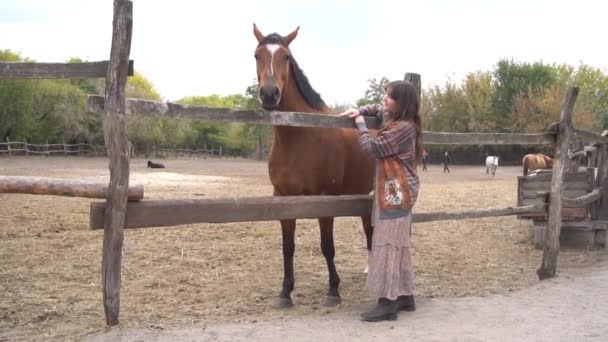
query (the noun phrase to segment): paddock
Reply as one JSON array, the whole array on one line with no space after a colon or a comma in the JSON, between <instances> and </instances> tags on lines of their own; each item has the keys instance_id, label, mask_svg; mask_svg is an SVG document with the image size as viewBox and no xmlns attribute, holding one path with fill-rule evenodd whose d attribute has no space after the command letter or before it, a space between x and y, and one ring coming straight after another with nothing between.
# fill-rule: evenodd
<instances>
[{"instance_id":1,"label":"paddock","mask_svg":"<svg viewBox=\"0 0 608 342\"><path fill-rule=\"evenodd\" d=\"M316 220L299 220L296 232L296 287L294 291L295 308L288 310L273 310L269 303L280 286L282 264L280 227L277 221L190 225L177 228L125 229L121 314L123 326L157 329L219 323L263 321L279 317L309 316L320 317L339 311L355 311L370 300L364 290L365 238L358 218L337 218L335 232L337 256L336 263L342 279L343 304L330 310L320 305L326 286L326 265L319 246L319 234ZM92 199L0 193L0 293L0 337L11 340L32 337L66 339L104 328L99 269L102 250L103 230L89 230L89 206ZM509 216L470 220L442 221L414 224L413 234L417 295L424 297L482 296L494 293L507 293L539 282L535 272L543 252L535 249L531 239L532 222ZM144 185L147 199L191 199L272 195L272 187L268 179L266 163L241 159L163 159L166 169L147 169L145 159L132 159L130 180ZM422 187L416 211L423 212L516 206L517 200L517 179L522 167L501 167L495 178L488 178L483 167L454 165L451 174L442 174L440 165L430 164L427 172L420 172ZM38 176L103 181L110 179L107 158L80 158L76 157L28 158L0 158L0 176ZM591 265L602 251L584 251L561 248L559 262L563 268Z\"/></svg>"}]
</instances>

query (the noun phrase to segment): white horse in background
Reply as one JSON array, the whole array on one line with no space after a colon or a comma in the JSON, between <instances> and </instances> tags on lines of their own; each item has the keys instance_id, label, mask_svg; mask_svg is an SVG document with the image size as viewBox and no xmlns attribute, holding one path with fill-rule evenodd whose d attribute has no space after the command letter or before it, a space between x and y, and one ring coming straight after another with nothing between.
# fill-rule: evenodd
<instances>
[{"instance_id":1,"label":"white horse in background","mask_svg":"<svg viewBox=\"0 0 608 342\"><path fill-rule=\"evenodd\" d=\"M497 156L488 156L486 159L485 163L486 167L486 174L489 174L491 170L492 177L493 176L494 178L498 165L498 161L499 157Z\"/></svg>"}]
</instances>

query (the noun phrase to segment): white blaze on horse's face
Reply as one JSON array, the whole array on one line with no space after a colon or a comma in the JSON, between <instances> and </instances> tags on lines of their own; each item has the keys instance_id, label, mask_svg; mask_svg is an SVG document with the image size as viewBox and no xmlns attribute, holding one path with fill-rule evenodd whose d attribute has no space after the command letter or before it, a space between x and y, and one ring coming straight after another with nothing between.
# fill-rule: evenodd
<instances>
[{"instance_id":1,"label":"white blaze on horse's face","mask_svg":"<svg viewBox=\"0 0 608 342\"><path fill-rule=\"evenodd\" d=\"M280 45L276 44L267 44L266 47L268 50L270 54L270 60L269 67L270 65L269 72L269 77L273 77L274 72L273 69L273 61L275 52L280 48Z\"/></svg>"},{"instance_id":2,"label":"white blaze on horse's face","mask_svg":"<svg viewBox=\"0 0 608 342\"><path fill-rule=\"evenodd\" d=\"M270 110L278 108L282 92L287 82L289 75L289 50L283 46L276 44L265 44L257 48L255 54L257 66L258 85L260 89L259 98L264 108Z\"/></svg>"}]
</instances>

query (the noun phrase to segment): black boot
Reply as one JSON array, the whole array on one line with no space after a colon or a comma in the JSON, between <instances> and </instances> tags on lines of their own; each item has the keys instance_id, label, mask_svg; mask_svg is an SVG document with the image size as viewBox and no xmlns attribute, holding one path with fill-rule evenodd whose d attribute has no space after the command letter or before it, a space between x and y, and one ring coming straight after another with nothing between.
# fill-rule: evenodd
<instances>
[{"instance_id":1,"label":"black boot","mask_svg":"<svg viewBox=\"0 0 608 342\"><path fill-rule=\"evenodd\" d=\"M372 309L361 314L362 320L370 322L377 322L385 320L396 320L398 311L397 306L397 300L390 300L386 298L380 298L376 306Z\"/></svg>"},{"instance_id":2,"label":"black boot","mask_svg":"<svg viewBox=\"0 0 608 342\"><path fill-rule=\"evenodd\" d=\"M409 295L407 296L398 296L397 301L396 299L397 305L397 309L400 311L407 311L412 312L416 310L415 302L414 297L413 295Z\"/></svg>"}]
</instances>

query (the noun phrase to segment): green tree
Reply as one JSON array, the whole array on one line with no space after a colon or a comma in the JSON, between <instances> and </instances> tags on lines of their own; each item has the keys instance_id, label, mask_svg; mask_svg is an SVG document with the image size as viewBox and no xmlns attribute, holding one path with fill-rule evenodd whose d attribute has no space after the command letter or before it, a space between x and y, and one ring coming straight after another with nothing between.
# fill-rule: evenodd
<instances>
[{"instance_id":1,"label":"green tree","mask_svg":"<svg viewBox=\"0 0 608 342\"><path fill-rule=\"evenodd\" d=\"M494 97L494 91L492 74L489 72L479 72L469 73L465 78L463 86L464 95L466 98L469 121L467 127L469 131L476 132L492 132L496 131L496 117L493 111L492 105L492 101Z\"/></svg>"},{"instance_id":2,"label":"green tree","mask_svg":"<svg viewBox=\"0 0 608 342\"><path fill-rule=\"evenodd\" d=\"M581 64L572 78L572 84L580 88L580 96L578 101L582 102L592 118L593 126L599 130L604 129L608 129L608 75L604 74L600 69Z\"/></svg>"},{"instance_id":3,"label":"green tree","mask_svg":"<svg viewBox=\"0 0 608 342\"><path fill-rule=\"evenodd\" d=\"M28 80L0 80L0 137L3 142L9 137L14 141L27 139L30 134L30 128L33 121L32 96L32 82ZM0 50L0 61L11 62L18 62L29 61L18 54L9 50Z\"/></svg>"},{"instance_id":4,"label":"green tree","mask_svg":"<svg viewBox=\"0 0 608 342\"><path fill-rule=\"evenodd\" d=\"M238 138L238 134L234 133L242 129L243 124L231 122L227 123L221 122L214 122L192 121L190 125L195 133L191 141L198 148L205 148L223 146L225 150L238 150L240 142ZM246 96L239 94L226 96L214 95L205 96L191 96L180 99L177 103L188 105L206 106L210 107L231 108L243 107L247 101Z\"/></svg>"},{"instance_id":5,"label":"green tree","mask_svg":"<svg viewBox=\"0 0 608 342\"><path fill-rule=\"evenodd\" d=\"M161 101L161 97L155 88L151 81L150 81L139 72L135 72L133 76L129 77L127 81L126 96L132 98L136 98L149 100L156 101Z\"/></svg>"},{"instance_id":6,"label":"green tree","mask_svg":"<svg viewBox=\"0 0 608 342\"><path fill-rule=\"evenodd\" d=\"M430 104L432 111L429 116L432 125L430 128L434 131L457 132L468 132L470 117L468 110L469 106L465 92L463 88L448 80L444 87L435 86L429 90Z\"/></svg>"},{"instance_id":7,"label":"green tree","mask_svg":"<svg viewBox=\"0 0 608 342\"><path fill-rule=\"evenodd\" d=\"M272 142L272 126L260 125L244 124L239 134L243 141L243 147L242 154L247 155L253 153L258 160L262 160L270 149ZM244 109L255 110L263 110L258 99L259 87L254 79L253 84L248 87L245 92L245 96Z\"/></svg>"},{"instance_id":8,"label":"green tree","mask_svg":"<svg viewBox=\"0 0 608 342\"><path fill-rule=\"evenodd\" d=\"M367 104L376 103L381 103L385 92L385 88L389 81L387 77L382 77L378 80L377 78L368 79L368 87L364 93L364 97L356 101L356 106L362 106Z\"/></svg>"},{"instance_id":9,"label":"green tree","mask_svg":"<svg viewBox=\"0 0 608 342\"><path fill-rule=\"evenodd\" d=\"M496 127L498 131L507 132L512 129L508 127L509 115L513 108L513 99L517 96L526 96L530 94L538 95L555 83L557 78L557 74L555 68L549 65L546 65L541 62L531 63L518 63L511 60L504 59L499 61L494 71L495 88L493 104L493 110L496 115Z\"/></svg>"},{"instance_id":10,"label":"green tree","mask_svg":"<svg viewBox=\"0 0 608 342\"><path fill-rule=\"evenodd\" d=\"M554 84L539 91L530 90L526 93L517 95L513 99L513 105L510 120L513 131L534 133L541 131L549 124L559 120L559 115L568 86L579 86L579 95L575 104L573 122L576 127L600 130L602 126L602 114L606 113L608 94L607 89L608 77L599 70L582 64L578 69L568 65L562 65L552 66L557 76Z\"/></svg>"}]
</instances>

